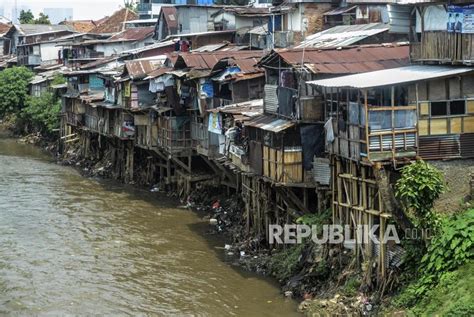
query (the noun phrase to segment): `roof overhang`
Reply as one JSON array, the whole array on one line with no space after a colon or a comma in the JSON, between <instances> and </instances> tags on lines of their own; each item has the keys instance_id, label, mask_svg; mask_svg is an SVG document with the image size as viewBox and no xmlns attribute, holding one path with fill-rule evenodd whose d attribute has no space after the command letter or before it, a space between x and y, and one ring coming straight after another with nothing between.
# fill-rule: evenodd
<instances>
[{"instance_id":1,"label":"roof overhang","mask_svg":"<svg viewBox=\"0 0 474 317\"><path fill-rule=\"evenodd\" d=\"M414 65L410 66L382 70L338 77L327 79L306 82L314 86L333 88L347 88L364 89L410 83L428 80L432 79L449 77L463 74L471 72L474 72L474 68L442 66Z\"/></svg>"}]
</instances>

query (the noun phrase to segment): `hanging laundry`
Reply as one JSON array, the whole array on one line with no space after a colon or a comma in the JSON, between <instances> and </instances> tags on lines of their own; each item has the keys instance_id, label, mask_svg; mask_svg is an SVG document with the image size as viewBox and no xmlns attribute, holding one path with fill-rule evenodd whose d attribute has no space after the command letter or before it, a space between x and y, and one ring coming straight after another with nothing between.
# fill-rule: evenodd
<instances>
[{"instance_id":1,"label":"hanging laundry","mask_svg":"<svg viewBox=\"0 0 474 317\"><path fill-rule=\"evenodd\" d=\"M326 122L324 126L326 133L326 144L329 145L334 142L335 138L334 132L333 129L332 118L329 118L327 122Z\"/></svg>"}]
</instances>

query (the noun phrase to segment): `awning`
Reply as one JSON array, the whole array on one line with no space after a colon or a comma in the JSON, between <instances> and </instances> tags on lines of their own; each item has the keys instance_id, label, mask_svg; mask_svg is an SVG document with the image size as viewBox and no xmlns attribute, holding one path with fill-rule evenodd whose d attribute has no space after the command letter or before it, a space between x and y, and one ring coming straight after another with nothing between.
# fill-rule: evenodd
<instances>
[{"instance_id":1,"label":"awning","mask_svg":"<svg viewBox=\"0 0 474 317\"><path fill-rule=\"evenodd\" d=\"M51 85L51 88L54 89L63 89L68 87L68 85L66 84L59 84L55 85Z\"/></svg>"},{"instance_id":2,"label":"awning","mask_svg":"<svg viewBox=\"0 0 474 317\"><path fill-rule=\"evenodd\" d=\"M441 66L414 65L403 67L376 71L357 74L307 82L307 83L315 86L335 88L356 88L361 89L384 86L400 84L453 76L474 71L474 68Z\"/></svg>"},{"instance_id":3,"label":"awning","mask_svg":"<svg viewBox=\"0 0 474 317\"><path fill-rule=\"evenodd\" d=\"M354 10L358 7L356 6L350 6L352 7L347 7L337 8L333 10L326 12L322 15L327 16L332 16L339 15L350 12L351 11L356 11Z\"/></svg>"},{"instance_id":4,"label":"awning","mask_svg":"<svg viewBox=\"0 0 474 317\"><path fill-rule=\"evenodd\" d=\"M109 109L119 109L122 107L119 105L108 102L104 102L106 101L102 102L92 102L89 104L93 107L101 107Z\"/></svg>"},{"instance_id":5,"label":"awning","mask_svg":"<svg viewBox=\"0 0 474 317\"><path fill-rule=\"evenodd\" d=\"M276 133L280 132L291 127L295 126L295 123L290 121L285 120L276 118L271 116L264 115L253 118L245 123L245 126L258 128L266 131L270 131Z\"/></svg>"}]
</instances>

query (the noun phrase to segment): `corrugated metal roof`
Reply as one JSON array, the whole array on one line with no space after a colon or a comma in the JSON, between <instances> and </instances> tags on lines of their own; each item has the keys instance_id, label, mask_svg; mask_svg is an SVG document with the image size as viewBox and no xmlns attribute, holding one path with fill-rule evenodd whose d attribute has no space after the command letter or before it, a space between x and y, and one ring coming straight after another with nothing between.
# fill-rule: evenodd
<instances>
[{"instance_id":1,"label":"corrugated metal roof","mask_svg":"<svg viewBox=\"0 0 474 317\"><path fill-rule=\"evenodd\" d=\"M232 104L208 110L208 112L218 113L218 112L231 114L236 115L244 115L249 117L253 117L263 113L263 99L255 99L257 100L252 100L244 102Z\"/></svg>"},{"instance_id":2,"label":"corrugated metal roof","mask_svg":"<svg viewBox=\"0 0 474 317\"><path fill-rule=\"evenodd\" d=\"M257 66L257 65L260 59L259 58L251 57L252 58L238 59L232 60L232 64L236 65L241 71L241 73L253 73L262 71L264 70L258 67Z\"/></svg>"},{"instance_id":3,"label":"corrugated metal roof","mask_svg":"<svg viewBox=\"0 0 474 317\"><path fill-rule=\"evenodd\" d=\"M0 37L4 35L9 32L9 31L13 26L14 25L8 24L0 23Z\"/></svg>"},{"instance_id":4,"label":"corrugated metal roof","mask_svg":"<svg viewBox=\"0 0 474 317\"><path fill-rule=\"evenodd\" d=\"M123 51L122 50L121 55L136 54L137 54L151 50L169 46L173 46L174 48L174 41L162 41L164 42L154 43L156 44L147 45L143 47L129 50Z\"/></svg>"},{"instance_id":5,"label":"corrugated metal roof","mask_svg":"<svg viewBox=\"0 0 474 317\"><path fill-rule=\"evenodd\" d=\"M312 81L307 83L317 86L339 88L358 88L360 89L399 84L427 80L437 78L447 77L474 71L474 68L468 68L464 67L460 68L455 67L443 66L414 65L403 67L376 71L339 77L328 79Z\"/></svg>"},{"instance_id":6,"label":"corrugated metal roof","mask_svg":"<svg viewBox=\"0 0 474 317\"><path fill-rule=\"evenodd\" d=\"M340 47L349 46L369 37L389 30L389 26L382 23L371 23L367 24L347 25L337 26L329 29L309 36L300 44L296 46L296 48L311 47L317 48Z\"/></svg>"},{"instance_id":7,"label":"corrugated metal roof","mask_svg":"<svg viewBox=\"0 0 474 317\"><path fill-rule=\"evenodd\" d=\"M126 61L125 64L128 74L132 80L144 78L149 73L159 68L163 65L164 59L162 58L158 58L154 59L150 59Z\"/></svg>"},{"instance_id":8,"label":"corrugated metal roof","mask_svg":"<svg viewBox=\"0 0 474 317\"><path fill-rule=\"evenodd\" d=\"M173 70L172 68L161 67L147 74L149 75L144 79L152 79L160 76L165 74L165 73L169 72Z\"/></svg>"},{"instance_id":9,"label":"corrugated metal roof","mask_svg":"<svg viewBox=\"0 0 474 317\"><path fill-rule=\"evenodd\" d=\"M15 25L15 26L19 32L23 35L28 36L40 34L54 33L57 32L68 31L72 32L74 31L72 27L68 25L54 25L34 24L21 24L19 25Z\"/></svg>"},{"instance_id":10,"label":"corrugated metal roof","mask_svg":"<svg viewBox=\"0 0 474 317\"><path fill-rule=\"evenodd\" d=\"M409 45L369 45L340 49L316 49L312 48L304 49L298 49L278 50L273 53L278 55L287 63L295 67L301 64L303 58L305 67L314 73L341 74L356 73L372 71L405 66L409 64ZM261 64L265 65L264 60ZM265 59L270 61L270 58Z\"/></svg>"},{"instance_id":11,"label":"corrugated metal roof","mask_svg":"<svg viewBox=\"0 0 474 317\"><path fill-rule=\"evenodd\" d=\"M221 43L217 44L211 44L203 46L200 47L192 50L191 52L211 52L219 50L219 49L224 47L228 44L226 43Z\"/></svg>"},{"instance_id":12,"label":"corrugated metal roof","mask_svg":"<svg viewBox=\"0 0 474 317\"><path fill-rule=\"evenodd\" d=\"M146 39L148 37L152 36L154 32L154 27L138 27L136 28L130 28L111 37L106 41L108 42L112 42L133 41L138 41Z\"/></svg>"},{"instance_id":13,"label":"corrugated metal roof","mask_svg":"<svg viewBox=\"0 0 474 317\"><path fill-rule=\"evenodd\" d=\"M262 35L268 34L268 26L266 25L260 25L262 26L257 26L253 28L248 31L249 34Z\"/></svg>"},{"instance_id":14,"label":"corrugated metal roof","mask_svg":"<svg viewBox=\"0 0 474 317\"><path fill-rule=\"evenodd\" d=\"M263 51L218 51L214 52L203 52L183 53L179 55L178 59L180 59L184 62L186 67L198 69L213 69L216 64L221 60L227 58L232 58L236 61L239 60L255 58L259 58L263 55ZM244 63L244 68L248 67L248 64ZM248 63L253 63L253 61L249 61Z\"/></svg>"},{"instance_id":15,"label":"corrugated metal roof","mask_svg":"<svg viewBox=\"0 0 474 317\"><path fill-rule=\"evenodd\" d=\"M165 19L169 28L176 29L178 28L178 18L177 9L173 6L162 6L161 9L161 14Z\"/></svg>"},{"instance_id":16,"label":"corrugated metal roof","mask_svg":"<svg viewBox=\"0 0 474 317\"><path fill-rule=\"evenodd\" d=\"M340 7L330 11L324 13L323 15L326 16L333 16L343 14L354 10L358 7L356 6L351 6L349 7Z\"/></svg>"},{"instance_id":17,"label":"corrugated metal roof","mask_svg":"<svg viewBox=\"0 0 474 317\"><path fill-rule=\"evenodd\" d=\"M251 119L244 125L251 127L253 127L272 132L277 133L289 128L295 126L294 122L276 118L272 116L262 115Z\"/></svg>"},{"instance_id":18,"label":"corrugated metal roof","mask_svg":"<svg viewBox=\"0 0 474 317\"><path fill-rule=\"evenodd\" d=\"M192 33L180 34L173 34L168 36L167 38L183 38L195 36L206 36L218 34L229 34L234 33L237 31L235 30L223 30L221 31L208 31Z\"/></svg>"}]
</instances>

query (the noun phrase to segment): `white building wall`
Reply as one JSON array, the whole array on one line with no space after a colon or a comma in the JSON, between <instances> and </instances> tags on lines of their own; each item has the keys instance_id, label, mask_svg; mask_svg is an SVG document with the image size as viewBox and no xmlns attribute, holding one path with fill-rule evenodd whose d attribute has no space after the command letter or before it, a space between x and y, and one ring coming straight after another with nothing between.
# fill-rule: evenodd
<instances>
[{"instance_id":1,"label":"white building wall","mask_svg":"<svg viewBox=\"0 0 474 317\"><path fill-rule=\"evenodd\" d=\"M60 49L60 47L55 47L56 43L52 42L54 43L42 43L40 46L41 62L47 61L56 60L58 59L58 53Z\"/></svg>"},{"instance_id":2,"label":"white building wall","mask_svg":"<svg viewBox=\"0 0 474 317\"><path fill-rule=\"evenodd\" d=\"M124 51L144 47L145 45L153 43L151 37L150 37L145 40L137 42L125 42L105 43L101 43L96 45L96 51L99 52L103 52L106 57L122 53Z\"/></svg>"}]
</instances>

